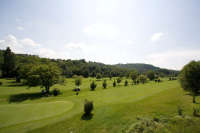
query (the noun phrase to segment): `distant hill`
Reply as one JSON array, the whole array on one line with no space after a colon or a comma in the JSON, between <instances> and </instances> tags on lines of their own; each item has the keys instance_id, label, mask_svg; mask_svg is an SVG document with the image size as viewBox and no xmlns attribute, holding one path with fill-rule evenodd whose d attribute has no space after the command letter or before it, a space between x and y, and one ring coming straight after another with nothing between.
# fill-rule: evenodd
<instances>
[{"instance_id":1,"label":"distant hill","mask_svg":"<svg viewBox=\"0 0 200 133\"><path fill-rule=\"evenodd\" d=\"M141 72L147 71L150 70L157 70L161 68L148 64L140 63L129 63L127 64L116 64L115 66L122 68L133 69L135 69Z\"/></svg>"},{"instance_id":2,"label":"distant hill","mask_svg":"<svg viewBox=\"0 0 200 133\"><path fill-rule=\"evenodd\" d=\"M166 74L170 74L174 73L172 74L177 74L179 71L167 69L157 67L150 64L138 63L129 63L125 64L119 64L113 65L121 68L125 68L131 70L133 70L134 69L140 72L146 72L150 70L158 72L162 72Z\"/></svg>"}]
</instances>

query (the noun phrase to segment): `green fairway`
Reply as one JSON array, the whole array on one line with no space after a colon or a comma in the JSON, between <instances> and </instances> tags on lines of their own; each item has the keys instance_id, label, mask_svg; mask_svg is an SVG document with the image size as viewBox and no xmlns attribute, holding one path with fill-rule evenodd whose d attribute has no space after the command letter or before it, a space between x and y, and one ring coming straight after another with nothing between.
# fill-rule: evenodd
<instances>
[{"instance_id":1,"label":"green fairway","mask_svg":"<svg viewBox=\"0 0 200 133\"><path fill-rule=\"evenodd\" d=\"M102 89L102 81L96 81L97 87L95 91L90 91L89 85L93 79L91 78L84 78L81 86L81 90L78 96L72 90L74 87L74 79L66 79L66 85L56 85L51 88L58 88L61 90L62 94L56 97L55 96L45 97L40 97L41 88L39 87L29 88L28 90L26 86L21 86L9 80L1 79L3 84L0 88L0 133L6 133L15 132L19 133L30 132L34 133L37 132L50 133L48 132L57 133L68 132L79 133L91 133L95 132L99 133L106 132L112 133L121 132L127 128L130 124L135 122L137 117L143 117L152 118L156 116L160 117L164 116L168 117L177 115L177 107L178 105L182 106L184 110L184 114L192 116L192 109L193 105L191 102L191 97L181 89L177 81L171 81L165 80L161 83L157 83L150 81L146 84L132 85L124 86L124 79L120 85L112 88L112 81L107 78L108 85L107 89ZM83 114L83 104L85 99L92 100L94 103L93 117L89 120L82 120L81 118ZM130 79L128 83L132 83ZM20 100L16 100L20 97Z\"/></svg>"}]
</instances>

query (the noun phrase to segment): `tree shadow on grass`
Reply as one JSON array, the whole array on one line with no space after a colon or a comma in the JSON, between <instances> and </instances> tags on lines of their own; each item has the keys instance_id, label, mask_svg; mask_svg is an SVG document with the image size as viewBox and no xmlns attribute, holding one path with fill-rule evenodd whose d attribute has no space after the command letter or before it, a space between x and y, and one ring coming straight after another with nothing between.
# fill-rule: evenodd
<instances>
[{"instance_id":1,"label":"tree shadow on grass","mask_svg":"<svg viewBox=\"0 0 200 133\"><path fill-rule=\"evenodd\" d=\"M86 114L84 113L81 118L83 120L91 120L93 116L92 112L91 114Z\"/></svg>"},{"instance_id":2,"label":"tree shadow on grass","mask_svg":"<svg viewBox=\"0 0 200 133\"><path fill-rule=\"evenodd\" d=\"M42 94L41 92L37 92L35 93L26 93L11 95L9 98L9 103L16 102L22 102L26 100L31 100L38 99L44 96Z\"/></svg>"}]
</instances>

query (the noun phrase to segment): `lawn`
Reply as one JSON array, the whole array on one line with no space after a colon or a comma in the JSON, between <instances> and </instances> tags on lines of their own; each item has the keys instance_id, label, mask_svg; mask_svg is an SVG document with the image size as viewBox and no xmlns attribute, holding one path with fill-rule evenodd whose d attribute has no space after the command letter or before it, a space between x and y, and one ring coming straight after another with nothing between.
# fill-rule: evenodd
<instances>
[{"instance_id":1,"label":"lawn","mask_svg":"<svg viewBox=\"0 0 200 133\"><path fill-rule=\"evenodd\" d=\"M13 132L22 133L26 132L37 133L41 132L46 133L64 133L62 132L71 133L112 133L122 132L128 128L132 123L136 122L138 117L150 118L159 117L173 117L177 115L177 107L180 106L183 108L184 115L191 116L192 118L192 112L193 106L191 97L188 93L183 91L177 81L169 81L165 78L162 83L157 83L150 81L147 84L131 85L129 79L129 84L126 88L124 85L124 81L115 87L112 87L112 80L108 79L107 78L108 84L107 90L102 88L102 81L96 81L97 87L95 91L90 91L89 85L93 79L91 78L84 78L81 87L81 91L78 96L72 90L74 87L74 79L66 79L66 83L63 85L56 85L51 88L58 88L61 90L62 94L56 97L55 96L45 97L41 97L41 88L37 87L29 88L20 84L15 83L14 80L0 79L3 84L0 88L0 133L11 133ZM94 103L94 109L92 118L88 120L82 120L84 99L92 100ZM177 133L179 130L177 126ZM183 130L187 131L188 129Z\"/></svg>"}]
</instances>

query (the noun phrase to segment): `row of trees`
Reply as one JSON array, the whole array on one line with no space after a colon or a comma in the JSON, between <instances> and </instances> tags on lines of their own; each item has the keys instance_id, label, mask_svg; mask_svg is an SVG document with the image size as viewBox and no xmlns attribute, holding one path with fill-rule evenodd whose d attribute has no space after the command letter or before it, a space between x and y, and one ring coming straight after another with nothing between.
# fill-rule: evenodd
<instances>
[{"instance_id":1,"label":"row of trees","mask_svg":"<svg viewBox=\"0 0 200 133\"><path fill-rule=\"evenodd\" d=\"M5 77L13 77L18 76L17 73L19 69L25 65L45 64L53 63L57 65L60 69L61 71L61 75L65 76L66 77L73 77L73 75L81 75L84 77L111 77L109 78L116 77L124 77L124 76L128 77L132 69L124 68L118 67L120 66L106 65L101 63L93 62L86 62L84 59L80 60L67 60L55 59L41 58L37 56L32 55L20 54L14 54L9 47L4 51L0 50L0 71L2 72L2 76ZM163 73L157 72L159 71L153 71L158 75L163 77Z\"/></svg>"}]
</instances>

